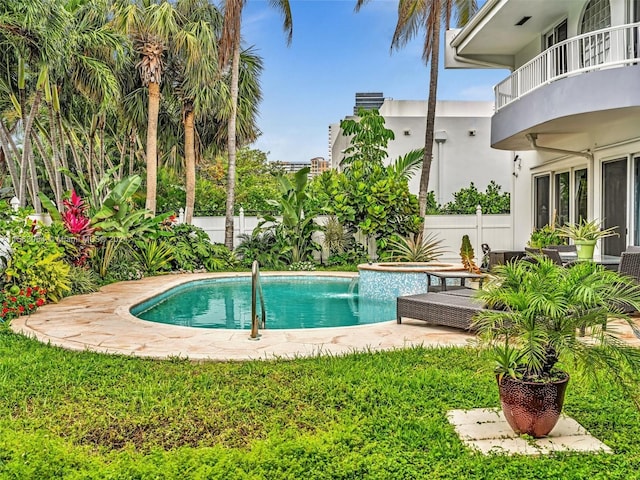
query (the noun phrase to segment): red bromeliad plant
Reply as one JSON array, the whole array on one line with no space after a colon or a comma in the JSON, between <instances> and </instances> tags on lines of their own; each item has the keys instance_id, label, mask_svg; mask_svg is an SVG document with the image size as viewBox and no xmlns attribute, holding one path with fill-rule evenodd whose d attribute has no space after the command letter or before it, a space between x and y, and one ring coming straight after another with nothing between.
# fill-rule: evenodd
<instances>
[{"instance_id":1,"label":"red bromeliad plant","mask_svg":"<svg viewBox=\"0 0 640 480\"><path fill-rule=\"evenodd\" d=\"M89 253L93 246L90 242L95 229L90 226L91 219L87 216L88 205L72 190L70 198L63 201L65 210L61 215L62 220L67 230L75 237L77 248L77 253L73 261L75 265L80 266L84 265L89 256Z\"/></svg>"}]
</instances>

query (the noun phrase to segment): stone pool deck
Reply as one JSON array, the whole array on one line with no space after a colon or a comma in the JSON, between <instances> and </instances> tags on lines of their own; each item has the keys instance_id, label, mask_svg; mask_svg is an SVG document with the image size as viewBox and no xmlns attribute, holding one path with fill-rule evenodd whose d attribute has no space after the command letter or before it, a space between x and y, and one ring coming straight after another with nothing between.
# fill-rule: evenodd
<instances>
[{"instance_id":1,"label":"stone pool deck","mask_svg":"<svg viewBox=\"0 0 640 480\"><path fill-rule=\"evenodd\" d=\"M194 280L235 276L251 276L245 273L208 273L159 276L107 285L98 292L65 298L60 303L46 305L30 316L20 317L12 321L11 328L15 331L47 343L72 350L88 350L97 352L155 358L184 357L195 360L237 360L302 357L323 354L338 355L367 350L386 350L416 345L465 345L474 335L444 327L427 326L424 322L407 320L400 325L394 320L368 325L329 328L261 331L261 338L257 341L249 340L249 330L207 329L168 325L141 320L128 313L130 307L177 285ZM355 277L357 273L323 272L300 272L299 275ZM263 278L272 272L261 272Z\"/></svg>"},{"instance_id":2,"label":"stone pool deck","mask_svg":"<svg viewBox=\"0 0 640 480\"><path fill-rule=\"evenodd\" d=\"M456 329L428 325L422 321L407 319L398 325L395 320L368 325L328 328L284 330L263 330L259 340L249 340L249 330L207 329L168 325L141 320L128 313L130 307L187 281L234 276L250 276L245 273L209 273L158 276L135 281L122 282L105 286L99 292L65 298L60 303L46 305L30 316L20 317L12 321L11 330L36 338L40 341L72 350L81 351L88 350L98 352L156 358L181 357L196 360L239 360L305 357L321 354L341 355L361 351L377 351L421 345L438 346L467 345L475 336ZM640 342L629 328L621 325L618 329L619 336L629 343L640 347ZM355 277L356 273L324 272L299 272L298 275ZM283 272L262 272L262 277Z\"/></svg>"}]
</instances>

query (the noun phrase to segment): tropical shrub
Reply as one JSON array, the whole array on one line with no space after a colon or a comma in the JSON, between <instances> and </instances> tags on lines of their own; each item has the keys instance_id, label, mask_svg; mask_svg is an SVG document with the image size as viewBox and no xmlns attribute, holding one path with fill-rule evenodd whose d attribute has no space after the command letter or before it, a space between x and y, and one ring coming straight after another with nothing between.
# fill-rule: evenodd
<instances>
[{"instance_id":1,"label":"tropical shrub","mask_svg":"<svg viewBox=\"0 0 640 480\"><path fill-rule=\"evenodd\" d=\"M146 275L154 275L160 272L170 270L173 257L173 250L171 244L164 240L139 240L135 242L135 248L132 248L131 253L133 257L143 269Z\"/></svg>"},{"instance_id":2,"label":"tropical shrub","mask_svg":"<svg viewBox=\"0 0 640 480\"><path fill-rule=\"evenodd\" d=\"M409 192L408 179L420 158L419 151L411 152L385 168L383 162L387 157L386 150L389 140L393 139L393 132L384 127L384 118L375 110L360 111L358 120L345 120L340 124L345 135L352 135L350 147L345 150L345 156L342 160L343 172L331 170L315 178L313 184L315 208L330 215L334 215L348 228L353 231L358 231L365 236L376 240L379 254L385 249L388 241L393 236L406 236L419 231L422 227L417 198Z\"/></svg>"},{"instance_id":3,"label":"tropical shrub","mask_svg":"<svg viewBox=\"0 0 640 480\"><path fill-rule=\"evenodd\" d=\"M288 253L290 246L286 245L283 240L278 238L274 230L267 230L263 231L259 228L254 230L251 234L239 234L240 244L236 247L235 251L244 267L250 268L254 260L257 260L262 268L278 270L283 268L288 260Z\"/></svg>"},{"instance_id":4,"label":"tropical shrub","mask_svg":"<svg viewBox=\"0 0 640 480\"><path fill-rule=\"evenodd\" d=\"M442 241L435 233L430 233L425 236L422 232L405 237L400 237L389 239L387 255L390 260L404 262L428 262L434 260L443 255L445 251L441 245Z\"/></svg>"},{"instance_id":5,"label":"tropical shrub","mask_svg":"<svg viewBox=\"0 0 640 480\"><path fill-rule=\"evenodd\" d=\"M304 261L300 262L292 263L289 267L289 271L314 271L316 270L316 266L314 262L308 261Z\"/></svg>"},{"instance_id":6,"label":"tropical shrub","mask_svg":"<svg viewBox=\"0 0 640 480\"><path fill-rule=\"evenodd\" d=\"M462 239L460 254L461 260L463 265L466 270L472 273L481 273L479 268L475 262L475 254L474 250L472 246L468 235L464 235Z\"/></svg>"},{"instance_id":7,"label":"tropical shrub","mask_svg":"<svg viewBox=\"0 0 640 480\"><path fill-rule=\"evenodd\" d=\"M480 205L484 214L506 214L510 212L510 193L506 192L501 192L502 187L492 180L487 186L485 192L479 191L472 181L469 187L461 189L453 194L454 200L443 205L438 205L433 192L429 192L427 203L427 213L435 215L442 214L475 214L478 205Z\"/></svg>"},{"instance_id":8,"label":"tropical shrub","mask_svg":"<svg viewBox=\"0 0 640 480\"><path fill-rule=\"evenodd\" d=\"M3 274L5 283L25 288L29 286L38 286L46 290L48 299L55 302L59 301L70 290L69 265L63 261L64 251L51 237L50 231L45 226L38 226L37 230L30 231L26 230L20 235L14 235L11 240L11 253L6 263L6 267Z\"/></svg>"},{"instance_id":9,"label":"tropical shrub","mask_svg":"<svg viewBox=\"0 0 640 480\"><path fill-rule=\"evenodd\" d=\"M187 224L172 224L167 230L163 241L170 245L172 254L170 262L171 270L192 272L199 270L215 271L224 269L233 268L238 264L234 254L229 249L222 245L212 243L207 233L202 228Z\"/></svg>"},{"instance_id":10,"label":"tropical shrub","mask_svg":"<svg viewBox=\"0 0 640 480\"><path fill-rule=\"evenodd\" d=\"M313 232L322 228L314 222L314 212L305 211L305 206L309 198L308 179L310 168L306 167L295 173L292 179L285 175L278 176L280 197L276 200L270 201L272 205L280 207L282 214L282 221L270 215L265 215L258 227L262 230L274 230L281 241L287 245L286 253L288 257L288 263L297 263L310 259L314 251L321 249L312 239Z\"/></svg>"},{"instance_id":11,"label":"tropical shrub","mask_svg":"<svg viewBox=\"0 0 640 480\"><path fill-rule=\"evenodd\" d=\"M74 295L90 293L97 291L99 287L100 280L96 272L92 269L84 267L72 266L71 265L69 279L70 277L70 288L69 295Z\"/></svg>"},{"instance_id":12,"label":"tropical shrub","mask_svg":"<svg viewBox=\"0 0 640 480\"><path fill-rule=\"evenodd\" d=\"M562 236L560 231L556 229L554 223L550 224L533 231L528 242L528 246L532 248L541 249L551 245L561 245L566 244L566 238Z\"/></svg>"}]
</instances>

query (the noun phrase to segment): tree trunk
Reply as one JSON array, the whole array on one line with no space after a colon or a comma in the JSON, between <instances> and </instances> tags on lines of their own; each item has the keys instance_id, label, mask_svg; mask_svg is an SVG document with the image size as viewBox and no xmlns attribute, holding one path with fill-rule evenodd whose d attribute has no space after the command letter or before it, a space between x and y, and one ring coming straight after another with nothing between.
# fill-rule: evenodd
<instances>
[{"instance_id":1,"label":"tree trunk","mask_svg":"<svg viewBox=\"0 0 640 480\"><path fill-rule=\"evenodd\" d=\"M424 154L419 191L419 212L421 217L425 216L427 203L429 179L433 155L434 132L437 95L438 70L441 26L440 14L441 1L433 1L434 11L432 13L436 19L432 34L432 48L430 60L430 77L429 94L427 108Z\"/></svg>"},{"instance_id":2,"label":"tree trunk","mask_svg":"<svg viewBox=\"0 0 640 480\"><path fill-rule=\"evenodd\" d=\"M230 94L231 92L231 114L228 123L228 174L225 225L225 244L229 249L233 249L234 219L235 185L236 179L236 129L239 75L240 47L239 37L234 45L234 51L232 63L232 72Z\"/></svg>"},{"instance_id":3,"label":"tree trunk","mask_svg":"<svg viewBox=\"0 0 640 480\"><path fill-rule=\"evenodd\" d=\"M21 164L21 168L25 170L21 175L21 192L20 205L24 207L26 200L26 189L23 189L23 182L26 187L26 175L22 176L28 167L30 174L30 191L32 204L37 214L42 212L39 199L37 195L39 190L38 186L37 175L33 153L31 146L31 132L34 120L38 110L43 93L39 89L35 94L29 115L24 124L23 154Z\"/></svg>"},{"instance_id":4,"label":"tree trunk","mask_svg":"<svg viewBox=\"0 0 640 480\"><path fill-rule=\"evenodd\" d=\"M58 145L58 140L56 128L54 108L52 104L48 102L47 106L49 117L49 130L52 153L51 157L52 167L54 168L47 167L47 161L42 151L43 161L47 169L48 174L54 176L50 180L50 184L55 198L55 202L59 211L62 211L63 207L62 199L63 195L62 179L60 171L60 167L61 165L59 161L60 158L59 149L63 147Z\"/></svg>"},{"instance_id":5,"label":"tree trunk","mask_svg":"<svg viewBox=\"0 0 640 480\"><path fill-rule=\"evenodd\" d=\"M20 158L19 152L11 135L4 122L0 121L0 143L5 153L5 158L12 182L12 186L14 191L14 196L18 197L19 181L19 175L17 169L17 164L16 159Z\"/></svg>"},{"instance_id":6,"label":"tree trunk","mask_svg":"<svg viewBox=\"0 0 640 480\"><path fill-rule=\"evenodd\" d=\"M64 131L62 121L62 117L60 111L56 111L56 116L57 132L59 136L60 148L60 160L62 165L65 169L70 170L68 161L66 148ZM65 186L67 190L73 190L73 184L71 179L65 172L64 177ZM83 171L79 171L75 174L81 175Z\"/></svg>"},{"instance_id":7,"label":"tree trunk","mask_svg":"<svg viewBox=\"0 0 640 480\"><path fill-rule=\"evenodd\" d=\"M195 202L195 185L196 181L195 154L195 134L193 105L187 102L184 107L185 108L184 123L184 132L185 136L184 145L186 189L185 216L185 223L191 224L192 220Z\"/></svg>"},{"instance_id":8,"label":"tree trunk","mask_svg":"<svg viewBox=\"0 0 640 480\"><path fill-rule=\"evenodd\" d=\"M147 191L146 196L146 208L151 211L152 215L155 215L156 207L157 158L157 141L158 121L160 98L160 91L159 84L155 82L150 82L148 86L149 99L148 100L148 122L146 148L146 187Z\"/></svg>"}]
</instances>

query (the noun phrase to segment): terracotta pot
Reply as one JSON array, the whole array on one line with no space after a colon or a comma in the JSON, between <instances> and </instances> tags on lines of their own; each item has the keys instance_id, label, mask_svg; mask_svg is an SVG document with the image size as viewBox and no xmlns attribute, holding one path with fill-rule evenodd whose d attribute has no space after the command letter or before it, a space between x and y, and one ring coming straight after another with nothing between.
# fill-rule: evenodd
<instances>
[{"instance_id":1,"label":"terracotta pot","mask_svg":"<svg viewBox=\"0 0 640 480\"><path fill-rule=\"evenodd\" d=\"M547 435L554 427L559 419L563 404L565 392L569 379L569 375L565 373L566 378L553 382L542 383L536 382L527 382L505 376L498 380L501 404L504 415L511 428L518 434L527 434L537 438Z\"/></svg>"}]
</instances>

